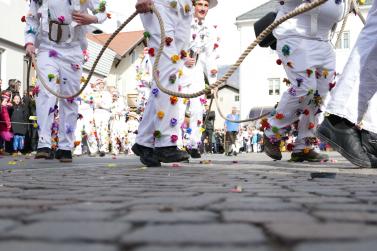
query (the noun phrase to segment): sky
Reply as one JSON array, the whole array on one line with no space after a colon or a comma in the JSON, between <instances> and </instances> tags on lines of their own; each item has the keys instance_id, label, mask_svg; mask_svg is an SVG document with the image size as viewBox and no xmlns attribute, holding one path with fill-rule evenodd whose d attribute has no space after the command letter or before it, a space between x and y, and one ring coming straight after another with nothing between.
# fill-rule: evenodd
<instances>
[{"instance_id":1,"label":"sky","mask_svg":"<svg viewBox=\"0 0 377 251\"><path fill-rule=\"evenodd\" d=\"M266 0L218 0L218 6L210 11L207 17L209 23L218 26L219 33L221 41L219 51L220 56L219 61L219 65L226 65L233 64L240 54L239 41L239 36L236 25L235 26L236 17L268 1ZM107 2L109 11L111 12L113 17L102 29L106 32L112 32L116 27L117 20L123 21L134 12L136 0L108 0ZM143 28L139 18L135 18L125 29L127 31L142 30Z\"/></svg>"}]
</instances>

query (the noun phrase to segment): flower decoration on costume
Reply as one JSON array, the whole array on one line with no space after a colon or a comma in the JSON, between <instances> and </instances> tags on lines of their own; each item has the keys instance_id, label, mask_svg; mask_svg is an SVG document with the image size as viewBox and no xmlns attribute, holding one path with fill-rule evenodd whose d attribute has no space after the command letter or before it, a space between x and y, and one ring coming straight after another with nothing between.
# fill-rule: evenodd
<instances>
[{"instance_id":1,"label":"flower decoration on costume","mask_svg":"<svg viewBox=\"0 0 377 251\"><path fill-rule=\"evenodd\" d=\"M155 49L153 48L149 48L148 50L148 54L152 57L156 56L155 55Z\"/></svg>"},{"instance_id":2,"label":"flower decoration on costume","mask_svg":"<svg viewBox=\"0 0 377 251\"><path fill-rule=\"evenodd\" d=\"M146 39L150 39L151 35L150 32L146 31L144 33L144 38Z\"/></svg>"},{"instance_id":3,"label":"flower decoration on costume","mask_svg":"<svg viewBox=\"0 0 377 251\"><path fill-rule=\"evenodd\" d=\"M320 71L317 69L316 68L315 73L316 79L320 79L322 75Z\"/></svg>"},{"instance_id":4,"label":"flower decoration on costume","mask_svg":"<svg viewBox=\"0 0 377 251\"><path fill-rule=\"evenodd\" d=\"M36 35L36 32L34 28L32 27L31 27L25 32L28 34L32 34Z\"/></svg>"},{"instance_id":5,"label":"flower decoration on costume","mask_svg":"<svg viewBox=\"0 0 377 251\"><path fill-rule=\"evenodd\" d=\"M214 48L212 49L217 50L215 49L219 48L219 45L220 44L216 43L214 44Z\"/></svg>"},{"instance_id":6,"label":"flower decoration on costume","mask_svg":"<svg viewBox=\"0 0 377 251\"><path fill-rule=\"evenodd\" d=\"M184 11L185 13L189 13L191 10L191 8L189 4L186 4L184 7Z\"/></svg>"},{"instance_id":7,"label":"flower decoration on costume","mask_svg":"<svg viewBox=\"0 0 377 251\"><path fill-rule=\"evenodd\" d=\"M304 115L308 116L310 113L311 112L307 109L306 108L303 112Z\"/></svg>"},{"instance_id":8,"label":"flower decoration on costume","mask_svg":"<svg viewBox=\"0 0 377 251\"><path fill-rule=\"evenodd\" d=\"M51 49L50 51L49 49L49 57L53 57L54 58L58 57L58 52L55 50Z\"/></svg>"},{"instance_id":9,"label":"flower decoration on costume","mask_svg":"<svg viewBox=\"0 0 377 251\"><path fill-rule=\"evenodd\" d=\"M292 152L294 148L294 144L290 143L289 143L286 148L288 150L286 151Z\"/></svg>"},{"instance_id":10,"label":"flower decoration on costume","mask_svg":"<svg viewBox=\"0 0 377 251\"><path fill-rule=\"evenodd\" d=\"M38 96L38 95L40 91L40 87L39 86L35 86L32 90L32 94L36 96Z\"/></svg>"},{"instance_id":11,"label":"flower decoration on costume","mask_svg":"<svg viewBox=\"0 0 377 251\"><path fill-rule=\"evenodd\" d=\"M307 69L306 72L307 76L310 78L313 73L313 70L309 69Z\"/></svg>"},{"instance_id":12,"label":"flower decoration on costume","mask_svg":"<svg viewBox=\"0 0 377 251\"><path fill-rule=\"evenodd\" d=\"M311 149L306 147L305 149L304 147L303 153L305 154L309 154L309 153Z\"/></svg>"},{"instance_id":13,"label":"flower decoration on costume","mask_svg":"<svg viewBox=\"0 0 377 251\"><path fill-rule=\"evenodd\" d=\"M276 62L279 66L280 65L283 63L281 59L277 59Z\"/></svg>"},{"instance_id":14,"label":"flower decoration on costume","mask_svg":"<svg viewBox=\"0 0 377 251\"><path fill-rule=\"evenodd\" d=\"M294 68L293 63L294 62L289 61L288 63L287 61L287 66L291 68Z\"/></svg>"},{"instance_id":15,"label":"flower decoration on costume","mask_svg":"<svg viewBox=\"0 0 377 251\"><path fill-rule=\"evenodd\" d=\"M192 129L191 128L187 128L186 132L189 134L193 133L192 132Z\"/></svg>"},{"instance_id":16,"label":"flower decoration on costume","mask_svg":"<svg viewBox=\"0 0 377 251\"><path fill-rule=\"evenodd\" d=\"M171 84L175 84L177 79L177 78L176 74L173 74L169 76L169 81Z\"/></svg>"},{"instance_id":17,"label":"flower decoration on costume","mask_svg":"<svg viewBox=\"0 0 377 251\"><path fill-rule=\"evenodd\" d=\"M308 128L309 130L314 129L315 125L313 122L310 122Z\"/></svg>"},{"instance_id":18,"label":"flower decoration on costume","mask_svg":"<svg viewBox=\"0 0 377 251\"><path fill-rule=\"evenodd\" d=\"M275 132L275 134L279 132L279 128L274 126L271 128L271 129L274 134Z\"/></svg>"},{"instance_id":19,"label":"flower decoration on costume","mask_svg":"<svg viewBox=\"0 0 377 251\"><path fill-rule=\"evenodd\" d=\"M157 130L155 132L154 130L153 136L158 139L161 138L162 134L161 135L161 131Z\"/></svg>"},{"instance_id":20,"label":"flower decoration on costume","mask_svg":"<svg viewBox=\"0 0 377 251\"><path fill-rule=\"evenodd\" d=\"M166 46L170 46L173 41L173 38L169 37L167 37L166 36L165 41Z\"/></svg>"},{"instance_id":21,"label":"flower decoration on costume","mask_svg":"<svg viewBox=\"0 0 377 251\"><path fill-rule=\"evenodd\" d=\"M74 98L67 98L67 102L68 102L72 104L74 102Z\"/></svg>"},{"instance_id":22,"label":"flower decoration on costume","mask_svg":"<svg viewBox=\"0 0 377 251\"><path fill-rule=\"evenodd\" d=\"M331 90L336 86L336 82L332 83L329 83L329 91L333 91Z\"/></svg>"},{"instance_id":23,"label":"flower decoration on costume","mask_svg":"<svg viewBox=\"0 0 377 251\"><path fill-rule=\"evenodd\" d=\"M300 88L303 82L303 79L301 78L297 78L296 80L298 88L299 86Z\"/></svg>"},{"instance_id":24,"label":"flower decoration on costume","mask_svg":"<svg viewBox=\"0 0 377 251\"><path fill-rule=\"evenodd\" d=\"M153 88L152 90L152 94L156 97L157 97L159 93L159 89L157 88Z\"/></svg>"},{"instance_id":25,"label":"flower decoration on costume","mask_svg":"<svg viewBox=\"0 0 377 251\"><path fill-rule=\"evenodd\" d=\"M178 4L177 1L171 1L170 3L170 7L174 9L176 9Z\"/></svg>"},{"instance_id":26,"label":"flower decoration on costume","mask_svg":"<svg viewBox=\"0 0 377 251\"><path fill-rule=\"evenodd\" d=\"M178 71L178 76L179 78L183 76L183 71L184 70L180 69Z\"/></svg>"},{"instance_id":27,"label":"flower decoration on costume","mask_svg":"<svg viewBox=\"0 0 377 251\"><path fill-rule=\"evenodd\" d=\"M171 61L175 64L180 60L180 56L175 54L176 55L171 56Z\"/></svg>"},{"instance_id":28,"label":"flower decoration on costume","mask_svg":"<svg viewBox=\"0 0 377 251\"><path fill-rule=\"evenodd\" d=\"M24 16L21 17L21 22L26 22L26 17Z\"/></svg>"},{"instance_id":29,"label":"flower decoration on costume","mask_svg":"<svg viewBox=\"0 0 377 251\"><path fill-rule=\"evenodd\" d=\"M327 76L328 78L329 72L327 69L323 69L322 74L322 75L326 80Z\"/></svg>"},{"instance_id":30,"label":"flower decoration on costume","mask_svg":"<svg viewBox=\"0 0 377 251\"><path fill-rule=\"evenodd\" d=\"M183 59L187 57L188 55L188 54L185 50L181 50L180 52L180 56L182 60Z\"/></svg>"},{"instance_id":31,"label":"flower decoration on costume","mask_svg":"<svg viewBox=\"0 0 377 251\"><path fill-rule=\"evenodd\" d=\"M67 125L66 130L66 134L72 134L74 131L73 126Z\"/></svg>"},{"instance_id":32,"label":"flower decoration on costume","mask_svg":"<svg viewBox=\"0 0 377 251\"><path fill-rule=\"evenodd\" d=\"M172 143L176 143L178 140L178 136L176 135L171 135L170 139Z\"/></svg>"},{"instance_id":33,"label":"flower decoration on costume","mask_svg":"<svg viewBox=\"0 0 377 251\"><path fill-rule=\"evenodd\" d=\"M284 56L289 56L290 54L290 47L288 45L284 45L282 48L282 52Z\"/></svg>"},{"instance_id":34,"label":"flower decoration on costume","mask_svg":"<svg viewBox=\"0 0 377 251\"><path fill-rule=\"evenodd\" d=\"M63 24L65 21L65 17L64 16L60 16L57 18L60 23Z\"/></svg>"},{"instance_id":35,"label":"flower decoration on costume","mask_svg":"<svg viewBox=\"0 0 377 251\"><path fill-rule=\"evenodd\" d=\"M275 117L277 120L281 120L285 118L284 114L280 113L277 113L275 116Z\"/></svg>"},{"instance_id":36,"label":"flower decoration on costume","mask_svg":"<svg viewBox=\"0 0 377 251\"><path fill-rule=\"evenodd\" d=\"M178 97L174 96L171 96L170 98L170 102L172 105L176 105L178 101Z\"/></svg>"},{"instance_id":37,"label":"flower decoration on costume","mask_svg":"<svg viewBox=\"0 0 377 251\"><path fill-rule=\"evenodd\" d=\"M173 118L170 120L170 125L171 127L175 127L176 126L178 122L177 119Z\"/></svg>"},{"instance_id":38,"label":"flower decoration on costume","mask_svg":"<svg viewBox=\"0 0 377 251\"><path fill-rule=\"evenodd\" d=\"M291 82L288 78L284 78L283 81L283 83L287 84L285 85L287 86L291 85Z\"/></svg>"},{"instance_id":39,"label":"flower decoration on costume","mask_svg":"<svg viewBox=\"0 0 377 251\"><path fill-rule=\"evenodd\" d=\"M297 91L296 90L293 86L287 90L290 95L292 96L296 96L297 95Z\"/></svg>"},{"instance_id":40,"label":"flower decoration on costume","mask_svg":"<svg viewBox=\"0 0 377 251\"><path fill-rule=\"evenodd\" d=\"M56 104L54 107L50 107L49 112L48 116L49 115L55 113L56 110L57 112L58 107Z\"/></svg>"},{"instance_id":41,"label":"flower decoration on costume","mask_svg":"<svg viewBox=\"0 0 377 251\"><path fill-rule=\"evenodd\" d=\"M164 118L165 114L163 111L158 111L157 113L157 117L161 120Z\"/></svg>"},{"instance_id":42,"label":"flower decoration on costume","mask_svg":"<svg viewBox=\"0 0 377 251\"><path fill-rule=\"evenodd\" d=\"M263 131L267 129L270 129L271 127L269 123L267 118L263 118L261 121L261 128L259 128Z\"/></svg>"},{"instance_id":43,"label":"flower decoration on costume","mask_svg":"<svg viewBox=\"0 0 377 251\"><path fill-rule=\"evenodd\" d=\"M55 75L53 74L48 74L48 78L50 82L55 78Z\"/></svg>"},{"instance_id":44,"label":"flower decoration on costume","mask_svg":"<svg viewBox=\"0 0 377 251\"><path fill-rule=\"evenodd\" d=\"M106 11L106 1L102 0L99 5L98 10L98 11L103 13L104 12Z\"/></svg>"},{"instance_id":45,"label":"flower decoration on costume","mask_svg":"<svg viewBox=\"0 0 377 251\"><path fill-rule=\"evenodd\" d=\"M205 98L200 98L200 102L202 105L207 104L207 99Z\"/></svg>"}]
</instances>

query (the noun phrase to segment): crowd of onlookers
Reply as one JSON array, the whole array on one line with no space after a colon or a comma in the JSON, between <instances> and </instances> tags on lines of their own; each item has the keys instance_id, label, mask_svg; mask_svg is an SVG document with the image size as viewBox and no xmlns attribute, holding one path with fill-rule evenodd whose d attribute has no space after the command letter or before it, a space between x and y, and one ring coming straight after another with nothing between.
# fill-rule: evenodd
<instances>
[{"instance_id":1,"label":"crowd of onlookers","mask_svg":"<svg viewBox=\"0 0 377 251\"><path fill-rule=\"evenodd\" d=\"M0 115L0 154L4 154L5 152L19 154L22 152L32 152L37 150L38 132L35 113L36 113L35 100L35 93L31 90L26 92L21 95L20 91L21 83L19 80L13 79L8 80L8 87L3 90L3 83L0 79L1 106Z\"/></svg>"}]
</instances>

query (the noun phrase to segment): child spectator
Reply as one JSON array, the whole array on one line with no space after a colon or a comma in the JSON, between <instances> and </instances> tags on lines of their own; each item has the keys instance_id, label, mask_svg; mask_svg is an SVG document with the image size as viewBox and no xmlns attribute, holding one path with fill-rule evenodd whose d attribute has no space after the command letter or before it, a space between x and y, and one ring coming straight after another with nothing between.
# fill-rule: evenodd
<instances>
[{"instance_id":1,"label":"child spectator","mask_svg":"<svg viewBox=\"0 0 377 251\"><path fill-rule=\"evenodd\" d=\"M10 98L10 93L6 92L2 92L1 98L0 127L0 154L4 154L5 150L5 142L9 142L10 141L12 137L11 128L11 123L8 111L9 102Z\"/></svg>"},{"instance_id":2,"label":"child spectator","mask_svg":"<svg viewBox=\"0 0 377 251\"><path fill-rule=\"evenodd\" d=\"M12 124L12 131L14 136L13 139L13 149L14 153L20 155L22 150L24 149L25 136L27 132L28 114L28 107L21 103L21 97L17 94L16 93L13 97L13 106L9 109L10 111L10 117Z\"/></svg>"}]
</instances>

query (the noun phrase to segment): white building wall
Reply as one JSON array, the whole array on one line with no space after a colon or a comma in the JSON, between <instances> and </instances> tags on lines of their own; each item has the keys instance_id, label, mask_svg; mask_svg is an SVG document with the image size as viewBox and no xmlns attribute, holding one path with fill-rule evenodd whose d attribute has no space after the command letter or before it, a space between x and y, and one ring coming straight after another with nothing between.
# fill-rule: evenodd
<instances>
[{"instance_id":1,"label":"white building wall","mask_svg":"<svg viewBox=\"0 0 377 251\"><path fill-rule=\"evenodd\" d=\"M127 54L124 58L123 57L121 61L117 66L117 59L114 63L108 77L108 81L114 84L117 88L121 95L126 96L130 94L134 94L137 93L136 86L136 67L139 61L139 55L143 54L144 44L139 44L141 45L137 46L131 54Z\"/></svg>"},{"instance_id":2,"label":"white building wall","mask_svg":"<svg viewBox=\"0 0 377 251\"><path fill-rule=\"evenodd\" d=\"M276 60L278 59L276 52L268 48L256 47L251 53L240 67L240 106L241 118L247 118L251 109L257 107L273 107L280 99L282 94L287 88L283 80L286 76L283 67L276 64ZM351 51L363 26L360 20L356 17L351 15L347 23L345 31L350 32L350 47L347 49L336 49L337 59L337 72L341 73ZM246 49L249 44L255 40L255 37L253 25L256 20L249 20L249 21L237 23L241 42L240 46L241 52ZM269 95L269 86L268 79L271 78L279 78L281 81L280 95ZM370 7L363 7L362 10L365 17ZM336 40L336 34L333 39Z\"/></svg>"},{"instance_id":3,"label":"white building wall","mask_svg":"<svg viewBox=\"0 0 377 251\"><path fill-rule=\"evenodd\" d=\"M8 79L18 79L24 82L26 78L25 74L24 57L25 53L23 48L24 44L24 23L21 22L21 16L26 15L27 3L26 1L0 0L0 8L1 12L0 19L0 50L3 51L1 57L1 77L3 81L3 89L7 88Z\"/></svg>"}]
</instances>

